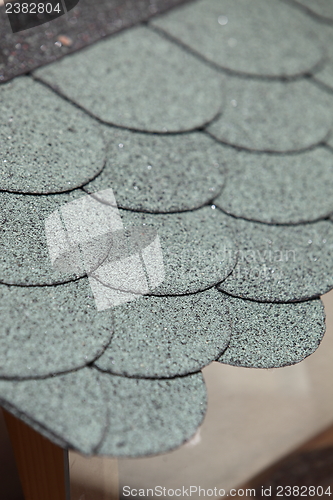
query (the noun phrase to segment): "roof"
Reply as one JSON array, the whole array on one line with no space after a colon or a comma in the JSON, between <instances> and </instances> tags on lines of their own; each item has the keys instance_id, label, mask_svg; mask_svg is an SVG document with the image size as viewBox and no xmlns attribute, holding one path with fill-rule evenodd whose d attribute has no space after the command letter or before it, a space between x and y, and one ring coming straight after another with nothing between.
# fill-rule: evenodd
<instances>
[{"instance_id":1,"label":"roof","mask_svg":"<svg viewBox=\"0 0 333 500\"><path fill-rule=\"evenodd\" d=\"M192 436L205 415L206 395L201 369L213 361L251 368L283 367L299 362L316 350L325 332L325 318L320 296L333 288L333 210L332 95L331 62L327 51L333 31L328 13L313 1L251 0L199 0L182 5L142 23L143 15L136 16L137 25L101 39L101 29L94 28L97 42L56 61L52 50L41 62L31 61L20 70L16 62L0 88L1 242L3 250L0 265L0 404L59 445L83 452L119 456L139 456L164 452L182 444ZM22 77L20 72L47 62L44 66Z\"/></svg>"}]
</instances>

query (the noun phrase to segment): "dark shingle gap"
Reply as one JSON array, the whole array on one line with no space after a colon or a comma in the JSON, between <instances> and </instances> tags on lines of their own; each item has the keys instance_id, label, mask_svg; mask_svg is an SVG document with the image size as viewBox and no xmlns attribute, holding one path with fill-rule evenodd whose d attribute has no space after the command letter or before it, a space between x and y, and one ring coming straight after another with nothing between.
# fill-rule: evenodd
<instances>
[{"instance_id":1,"label":"dark shingle gap","mask_svg":"<svg viewBox=\"0 0 333 500\"><path fill-rule=\"evenodd\" d=\"M312 151L319 147L327 147L327 142L332 135L332 131L330 130L324 139L318 143L302 149L293 151L276 151L266 150L268 151L250 149L229 143L219 139L212 135L209 129L210 125L201 132L209 136L211 139L227 148L240 152L244 152L258 156L264 155L277 156L290 156L294 155L296 156L308 152ZM218 119L211 122L214 123L218 121Z\"/></svg>"},{"instance_id":2,"label":"dark shingle gap","mask_svg":"<svg viewBox=\"0 0 333 500\"><path fill-rule=\"evenodd\" d=\"M291 304L307 302L320 299L321 298L321 294L315 294L312 296L308 298L295 299L284 301L286 300L275 300L273 301L268 299L266 300L259 300L255 298L249 297L240 296L229 291L219 289L219 285L223 283L222 281L220 284L215 285L218 291L232 298L233 298L249 302L265 304L287 304L285 305Z\"/></svg>"},{"instance_id":3,"label":"dark shingle gap","mask_svg":"<svg viewBox=\"0 0 333 500\"><path fill-rule=\"evenodd\" d=\"M220 211L227 216L237 220L241 220L251 222L253 222L259 225L266 226L289 227L293 227L310 225L315 222L326 221L330 219L331 214L326 215L328 216L318 218L318 219L308 221L304 221L299 223L270 223L262 221L252 220L254 219L248 219L244 217L240 217L233 214L229 213L220 207L216 205L216 209Z\"/></svg>"},{"instance_id":4,"label":"dark shingle gap","mask_svg":"<svg viewBox=\"0 0 333 500\"><path fill-rule=\"evenodd\" d=\"M58 377L69 374L74 373L81 370L85 368L91 368L95 366L94 364L104 353L108 348L111 342L112 336L110 336L109 342L101 348L100 352L94 357L94 359L74 368L66 370L60 370L55 373L51 373L46 375L22 376L4 376L0 375L0 381L7 381L16 382L45 380L51 378Z\"/></svg>"},{"instance_id":5,"label":"dark shingle gap","mask_svg":"<svg viewBox=\"0 0 333 500\"><path fill-rule=\"evenodd\" d=\"M221 284L226 279L225 277L222 281L218 281L203 288L199 290L185 292L183 293L177 293L155 294L154 290L146 294L141 294L134 290L124 290L130 293L139 297L145 296L163 300L164 298L181 297L185 297L197 295L207 291L211 290ZM96 279L101 284L112 290L120 290L114 286L109 286L111 285L104 282ZM230 271L227 277L228 277L232 274L233 270L236 266L237 262L237 258L236 257L234 267Z\"/></svg>"},{"instance_id":6,"label":"dark shingle gap","mask_svg":"<svg viewBox=\"0 0 333 500\"><path fill-rule=\"evenodd\" d=\"M181 214L185 212L194 212L208 206L213 206L215 198L222 193L223 189L222 187L212 198L206 201L194 208L181 209L177 210L157 210L155 211L151 210L137 209L125 207L120 203L118 204L118 208L127 212L151 215L168 215L168 214L172 215ZM88 191L85 193L87 194L90 192ZM92 195L95 193L91 193Z\"/></svg>"},{"instance_id":7,"label":"dark shingle gap","mask_svg":"<svg viewBox=\"0 0 333 500\"><path fill-rule=\"evenodd\" d=\"M322 90L328 94L332 96L333 92L333 81L331 86L323 80L320 80L320 73L317 77L317 75L314 75L311 79L312 83Z\"/></svg>"}]
</instances>

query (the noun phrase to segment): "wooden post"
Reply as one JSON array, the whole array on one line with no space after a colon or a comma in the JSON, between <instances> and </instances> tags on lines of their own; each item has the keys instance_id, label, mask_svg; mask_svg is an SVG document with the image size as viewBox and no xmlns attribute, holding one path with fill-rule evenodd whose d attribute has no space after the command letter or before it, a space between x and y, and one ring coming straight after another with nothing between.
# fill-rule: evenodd
<instances>
[{"instance_id":1,"label":"wooden post","mask_svg":"<svg viewBox=\"0 0 333 500\"><path fill-rule=\"evenodd\" d=\"M24 423L9 413L3 410L4 416L14 453L25 500L70 500L69 493L68 451L61 448L55 445Z\"/></svg>"}]
</instances>

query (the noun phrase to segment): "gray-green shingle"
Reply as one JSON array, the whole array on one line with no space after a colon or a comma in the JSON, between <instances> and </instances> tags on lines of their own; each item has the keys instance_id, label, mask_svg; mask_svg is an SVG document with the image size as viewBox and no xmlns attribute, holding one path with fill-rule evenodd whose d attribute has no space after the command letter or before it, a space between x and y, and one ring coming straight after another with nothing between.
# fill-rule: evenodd
<instances>
[{"instance_id":1,"label":"gray-green shingle","mask_svg":"<svg viewBox=\"0 0 333 500\"><path fill-rule=\"evenodd\" d=\"M229 77L224 88L226 99L226 104L220 118L209 126L208 130L214 137L223 142L244 149L268 152L286 152L301 151L322 143L330 133L333 121L332 114L333 97L325 93L310 81L306 79L286 82L247 80Z\"/></svg>"},{"instance_id":2,"label":"gray-green shingle","mask_svg":"<svg viewBox=\"0 0 333 500\"><path fill-rule=\"evenodd\" d=\"M221 68L245 75L273 77L292 76L309 73L324 58L324 51L316 31L317 27L308 17L284 3L273 0L253 0L249 2L245 0L202 0L190 3L158 17L151 21L152 26L160 28L208 61Z\"/></svg>"},{"instance_id":3,"label":"gray-green shingle","mask_svg":"<svg viewBox=\"0 0 333 500\"><path fill-rule=\"evenodd\" d=\"M103 437L108 421L108 411L105 399L105 394L98 374L93 369L85 368L85 369L63 375L40 380L12 381L0 380L0 400L1 406L14 414L47 438L64 448L76 449L85 454L94 454Z\"/></svg>"},{"instance_id":4,"label":"gray-green shingle","mask_svg":"<svg viewBox=\"0 0 333 500\"><path fill-rule=\"evenodd\" d=\"M43 377L58 373L69 371L87 365L101 355L109 344L113 333L113 319L111 310L101 311L96 310L94 299L87 278L83 278L77 281L58 286L42 287L9 287L5 285L0 285L0 316L1 320L0 341L0 378L28 378Z\"/></svg>"},{"instance_id":5,"label":"gray-green shingle","mask_svg":"<svg viewBox=\"0 0 333 500\"><path fill-rule=\"evenodd\" d=\"M126 130L110 129L105 132L109 144L107 164L101 175L84 187L87 192L93 192L112 187L115 194L118 206L128 209L158 213L184 211L198 208L213 199L222 189L225 181L226 149L202 133L194 133L171 136L135 133Z\"/></svg>"},{"instance_id":6,"label":"gray-green shingle","mask_svg":"<svg viewBox=\"0 0 333 500\"><path fill-rule=\"evenodd\" d=\"M228 297L227 302L230 312L233 329L230 344L218 361L225 364L253 368L276 368L298 363L311 354L317 349L325 332L325 316L323 304L320 300L289 304L268 304Z\"/></svg>"},{"instance_id":7,"label":"gray-green shingle","mask_svg":"<svg viewBox=\"0 0 333 500\"><path fill-rule=\"evenodd\" d=\"M143 380L112 376L105 374L102 381L106 394L109 413L108 417L110 423L107 429L98 453L123 457L136 457L166 452L178 447L193 436L204 417L207 404L207 399L204 381L201 373L198 373L168 380Z\"/></svg>"},{"instance_id":8,"label":"gray-green shingle","mask_svg":"<svg viewBox=\"0 0 333 500\"><path fill-rule=\"evenodd\" d=\"M229 342L231 331L226 296L213 289L193 295L177 297L143 297L135 301L116 307L113 312L114 316L114 335L110 346L96 363L98 367L109 372L132 377L172 377L194 372L199 370L217 358L225 349Z\"/></svg>"},{"instance_id":9,"label":"gray-green shingle","mask_svg":"<svg viewBox=\"0 0 333 500\"><path fill-rule=\"evenodd\" d=\"M63 272L51 266L45 230L45 220L56 210L67 203L85 195L80 189L73 192L44 196L4 193L0 193L1 217L0 245L3 250L2 258L0 262L0 283L28 286L29 285L43 285L61 283L74 279L85 274L74 271Z\"/></svg>"},{"instance_id":10,"label":"gray-green shingle","mask_svg":"<svg viewBox=\"0 0 333 500\"><path fill-rule=\"evenodd\" d=\"M270 225L238 219L225 215L226 222L235 232L239 252L237 264L231 275L218 286L220 290L240 298L246 298L262 302L291 302L297 300L305 300L322 295L333 288L333 224L327 220L291 226L284 226Z\"/></svg>"},{"instance_id":11,"label":"gray-green shingle","mask_svg":"<svg viewBox=\"0 0 333 500\"><path fill-rule=\"evenodd\" d=\"M333 154L328 148L318 147L313 150L298 154L283 155L253 154L247 152L231 150L227 162L228 171L226 184L221 194L213 202L224 211L237 217L273 224L294 224L312 221L327 217L333 210Z\"/></svg>"},{"instance_id":12,"label":"gray-green shingle","mask_svg":"<svg viewBox=\"0 0 333 500\"><path fill-rule=\"evenodd\" d=\"M97 117L107 123L135 130L164 133L191 130L203 126L217 115L223 103L223 94L221 88L222 76L175 45L145 27L137 27L124 32L111 39L104 40L95 45L44 68L38 70L33 74L52 86Z\"/></svg>"},{"instance_id":13,"label":"gray-green shingle","mask_svg":"<svg viewBox=\"0 0 333 500\"><path fill-rule=\"evenodd\" d=\"M152 228L158 236L162 252L164 268L164 281L150 292L154 295L180 295L204 290L225 279L231 272L236 264L237 252L235 247L233 230L225 224L224 215L219 211L210 207L205 207L195 211L163 215L137 213L119 209L125 229L136 228ZM108 287L108 268L102 267L108 265L113 259L112 249L109 256L98 269L92 273L92 276ZM131 288L130 282L128 288L123 285L116 288L120 291L140 292L141 288ZM110 288L114 288L113 281Z\"/></svg>"},{"instance_id":14,"label":"gray-green shingle","mask_svg":"<svg viewBox=\"0 0 333 500\"><path fill-rule=\"evenodd\" d=\"M27 193L55 193L73 190L93 179L103 169L105 162L105 148L99 124L69 102L65 101L41 84L28 77L20 77L0 87L0 113L1 117L0 136L0 191Z\"/></svg>"},{"instance_id":15,"label":"gray-green shingle","mask_svg":"<svg viewBox=\"0 0 333 500\"><path fill-rule=\"evenodd\" d=\"M76 372L43 380L13 381L0 380L0 401L2 406L23 420L45 436L61 446L75 449L86 454L122 456L141 456L166 452L182 444L192 436L203 419L207 405L205 385L201 373L169 380L140 380L103 374L92 368L85 368Z\"/></svg>"}]
</instances>

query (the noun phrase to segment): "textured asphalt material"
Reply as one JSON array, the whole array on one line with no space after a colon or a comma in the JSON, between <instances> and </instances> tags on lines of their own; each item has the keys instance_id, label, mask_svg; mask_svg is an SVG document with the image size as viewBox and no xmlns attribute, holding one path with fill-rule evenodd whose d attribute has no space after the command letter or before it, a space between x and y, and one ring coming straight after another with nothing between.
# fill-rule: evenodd
<instances>
[{"instance_id":1,"label":"textured asphalt material","mask_svg":"<svg viewBox=\"0 0 333 500\"><path fill-rule=\"evenodd\" d=\"M254 0L249 12L243 0L200 0L104 40L27 75L0 86L0 99L7 101L0 133L0 240L3 258L0 267L0 404L61 446L87 453L121 456L142 456L169 451L189 439L201 423L206 409L206 395L200 369L214 359L237 366L269 368L297 363L317 349L326 327L319 296L333 288L332 162L332 81L322 75L330 72L329 35L318 35L325 23L307 9L300 10L294 2ZM119 5L116 0L103 4L103 20L91 15L91 29L80 21L92 11L83 0L67 19L79 28L63 32L63 17L42 28L7 36L0 60L0 78L2 82L91 43L97 39L131 25L177 2L157 2L152 12L146 1ZM83 206L93 208L96 221L84 210L82 219L75 219ZM328 12L308 0L301 1L326 16ZM56 245L56 261L51 260L50 240ZM113 222L105 233L103 226L108 213ZM45 47L41 49L40 36L47 29ZM72 258L86 256L85 267ZM118 7L114 24L108 21ZM5 12L0 8L0 28ZM68 249L66 240L76 243Z\"/></svg>"}]
</instances>

